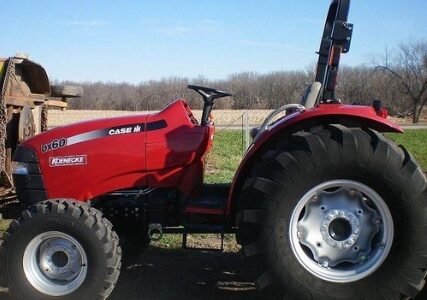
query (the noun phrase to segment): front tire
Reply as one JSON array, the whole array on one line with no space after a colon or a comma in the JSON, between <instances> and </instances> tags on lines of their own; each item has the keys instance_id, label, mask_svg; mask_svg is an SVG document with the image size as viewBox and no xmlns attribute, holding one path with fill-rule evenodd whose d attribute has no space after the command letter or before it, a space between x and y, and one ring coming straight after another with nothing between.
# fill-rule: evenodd
<instances>
[{"instance_id":1,"label":"front tire","mask_svg":"<svg viewBox=\"0 0 427 300\"><path fill-rule=\"evenodd\" d=\"M100 212L82 203L69 200L48 200L36 204L30 207L22 213L22 217L12 222L4 237L4 241L1 246L2 264L12 293L20 299L73 299L106 299L111 292L118 278L121 264L121 251L118 238L113 230L110 222L104 218Z\"/></svg>"},{"instance_id":2,"label":"front tire","mask_svg":"<svg viewBox=\"0 0 427 300\"><path fill-rule=\"evenodd\" d=\"M260 271L256 283L261 289L277 282L287 299L391 299L414 298L424 286L427 266L427 243L424 237L427 229L427 187L426 178L409 153L373 130L351 129L338 124L314 129L309 132L298 132L289 136L263 155L262 160L252 168L251 175L246 181L238 201L239 209L239 227L238 238L242 244L244 253Z\"/></svg>"}]
</instances>

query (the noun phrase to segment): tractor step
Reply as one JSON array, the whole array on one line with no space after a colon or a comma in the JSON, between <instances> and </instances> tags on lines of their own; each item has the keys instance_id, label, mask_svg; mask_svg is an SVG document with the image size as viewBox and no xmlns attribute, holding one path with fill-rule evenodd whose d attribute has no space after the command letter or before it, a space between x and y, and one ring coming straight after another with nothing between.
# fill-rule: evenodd
<instances>
[{"instance_id":1,"label":"tractor step","mask_svg":"<svg viewBox=\"0 0 427 300\"><path fill-rule=\"evenodd\" d=\"M230 185L228 184L205 184L202 193L199 197L193 198L188 199L185 206L185 213L188 214L213 215L223 215L225 210L226 201Z\"/></svg>"},{"instance_id":2,"label":"tractor step","mask_svg":"<svg viewBox=\"0 0 427 300\"><path fill-rule=\"evenodd\" d=\"M230 185L228 184L205 184L203 187L203 191L199 197L187 199L184 210L186 217L186 222L184 226L183 233L182 247L186 249L204 251L224 251L225 220L225 215L226 201ZM220 234L220 248L208 248L192 247L188 246L187 239L190 234Z\"/></svg>"},{"instance_id":3,"label":"tractor step","mask_svg":"<svg viewBox=\"0 0 427 300\"><path fill-rule=\"evenodd\" d=\"M218 225L196 224L186 224L184 227L182 243L182 248L187 250L210 251L215 251L224 252L224 245L225 225ZM212 248L196 247L192 247L188 246L187 239L188 241L188 235L193 234L205 234L203 233L216 234L214 233L220 234L220 248Z\"/></svg>"}]
</instances>

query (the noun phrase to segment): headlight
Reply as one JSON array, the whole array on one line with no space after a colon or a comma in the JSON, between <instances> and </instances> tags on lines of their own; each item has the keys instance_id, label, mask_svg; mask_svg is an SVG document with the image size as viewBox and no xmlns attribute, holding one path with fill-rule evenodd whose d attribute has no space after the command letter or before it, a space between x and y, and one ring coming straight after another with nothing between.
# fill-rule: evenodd
<instances>
[{"instance_id":1,"label":"headlight","mask_svg":"<svg viewBox=\"0 0 427 300\"><path fill-rule=\"evenodd\" d=\"M22 162L14 162L16 161L12 162L12 173L14 174L23 175L27 175L28 173L28 171L26 163Z\"/></svg>"}]
</instances>

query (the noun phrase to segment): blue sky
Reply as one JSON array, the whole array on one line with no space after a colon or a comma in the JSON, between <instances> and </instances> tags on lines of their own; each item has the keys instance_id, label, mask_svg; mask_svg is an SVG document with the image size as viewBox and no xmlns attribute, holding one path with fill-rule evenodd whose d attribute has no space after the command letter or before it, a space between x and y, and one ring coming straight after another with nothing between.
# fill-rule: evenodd
<instances>
[{"instance_id":1,"label":"blue sky","mask_svg":"<svg viewBox=\"0 0 427 300\"><path fill-rule=\"evenodd\" d=\"M281 70L304 69L315 62L321 34L329 0L180 0L133 1L83 0L70 1L56 0L10 0L2 5L0 55L4 57L20 52L29 53L30 58L44 65L51 79L85 81L126 81L134 83L171 76L197 77L201 75L210 79L226 78L228 74L245 71L267 72ZM399 42L427 38L427 0L353 0L349 19L355 26L351 52L343 60L344 64L353 65L369 61L371 54L382 53L386 47L395 47Z\"/></svg>"}]
</instances>

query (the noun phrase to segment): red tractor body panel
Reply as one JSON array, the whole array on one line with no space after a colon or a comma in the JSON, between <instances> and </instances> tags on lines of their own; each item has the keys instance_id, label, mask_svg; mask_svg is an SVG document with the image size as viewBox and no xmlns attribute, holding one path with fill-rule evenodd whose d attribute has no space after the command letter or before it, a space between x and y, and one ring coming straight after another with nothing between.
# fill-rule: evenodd
<instances>
[{"instance_id":1,"label":"red tractor body panel","mask_svg":"<svg viewBox=\"0 0 427 300\"><path fill-rule=\"evenodd\" d=\"M100 195L118 190L141 187L176 187L184 193L189 194L196 188L199 181L203 179L204 158L212 143L213 127L209 126L199 126L192 116L190 108L184 100L177 100L163 110L158 113L89 121L53 129L26 141L23 145L34 149L37 154L44 183L48 198L70 198L82 201L86 201Z\"/></svg>"},{"instance_id":2,"label":"red tractor body panel","mask_svg":"<svg viewBox=\"0 0 427 300\"><path fill-rule=\"evenodd\" d=\"M211 147L214 133L214 126L199 126L193 116L190 108L184 100L179 100L159 113L149 115L148 119L148 123L155 123L165 119L167 120L168 126L159 130L147 131L146 140L146 155L147 185L150 187L176 187L182 192L187 195L197 191L202 186L204 171L205 156Z\"/></svg>"},{"instance_id":3,"label":"red tractor body panel","mask_svg":"<svg viewBox=\"0 0 427 300\"><path fill-rule=\"evenodd\" d=\"M368 106L333 104L322 104L315 107L307 109L305 111L292 114L281 119L277 122L268 130L263 133L259 138L247 151L234 176L226 206L226 214L228 215L233 212L233 203L237 195L236 194L241 178L243 178L245 169L257 155L263 146L280 133L287 130L294 125L302 124L322 119L330 121L323 123L331 124L331 120L338 117L342 119L352 120L369 128L382 132L391 132L402 133L403 131L399 126L382 117L375 111L373 107Z\"/></svg>"},{"instance_id":4,"label":"red tractor body panel","mask_svg":"<svg viewBox=\"0 0 427 300\"><path fill-rule=\"evenodd\" d=\"M109 135L109 128L115 128L141 125L146 123L147 115L89 121L54 129L28 140L25 144L30 146L37 152L44 183L48 198L66 197L78 200L88 200L104 192L136 185L145 186L147 182L145 171L145 132L130 134L121 134ZM48 150L50 144L56 149ZM73 144L73 139L77 139L77 143ZM59 146L54 145L56 140ZM76 163L78 157L82 158ZM132 135L132 141L130 141L130 135Z\"/></svg>"}]
</instances>

